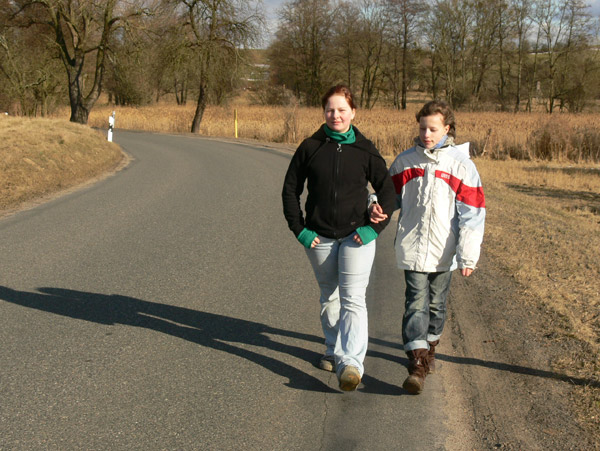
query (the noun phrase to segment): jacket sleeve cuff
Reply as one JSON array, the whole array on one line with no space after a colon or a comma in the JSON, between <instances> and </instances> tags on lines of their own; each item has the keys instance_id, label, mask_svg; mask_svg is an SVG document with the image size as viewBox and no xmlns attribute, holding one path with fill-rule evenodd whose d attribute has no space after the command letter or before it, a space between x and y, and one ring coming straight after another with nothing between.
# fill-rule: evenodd
<instances>
[{"instance_id":1,"label":"jacket sleeve cuff","mask_svg":"<svg viewBox=\"0 0 600 451\"><path fill-rule=\"evenodd\" d=\"M378 233L370 226L366 225L368 226L362 226L357 228L356 231L360 237L362 242L364 246L365 245L376 239L378 237Z\"/></svg>"},{"instance_id":2,"label":"jacket sleeve cuff","mask_svg":"<svg viewBox=\"0 0 600 451\"><path fill-rule=\"evenodd\" d=\"M317 233L313 231L306 228L304 228L297 237L298 241L302 244L308 249L310 249L313 241L318 235Z\"/></svg>"}]
</instances>

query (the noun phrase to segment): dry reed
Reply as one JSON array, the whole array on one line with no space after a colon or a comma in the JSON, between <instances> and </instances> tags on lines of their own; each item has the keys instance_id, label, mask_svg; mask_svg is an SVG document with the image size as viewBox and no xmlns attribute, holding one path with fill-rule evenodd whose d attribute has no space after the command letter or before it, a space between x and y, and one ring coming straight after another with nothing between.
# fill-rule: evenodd
<instances>
[{"instance_id":1,"label":"dry reed","mask_svg":"<svg viewBox=\"0 0 600 451\"><path fill-rule=\"evenodd\" d=\"M458 112L457 117L458 142L471 142L475 154L483 154L495 159L515 159L590 162L600 162L600 131L595 125L598 121L598 115L590 114L567 115L559 114L552 116L541 113L502 113L498 112L470 113ZM317 108L240 105L232 105L227 107L211 106L207 108L200 129L200 134L210 136L234 137L234 107L238 113L238 137L270 142L298 144L304 138L311 135L322 122L322 111ZM109 114L116 109L116 128L175 133L189 133L195 106L177 106L168 103L145 107L123 107L99 106L91 112L89 124L94 127L106 128ZM373 140L383 155L391 156L411 146L417 133L415 114L418 104L410 104L411 109L404 111L381 108L358 111L354 123L366 136ZM62 117L66 117L67 111L57 113Z\"/></svg>"}]
</instances>

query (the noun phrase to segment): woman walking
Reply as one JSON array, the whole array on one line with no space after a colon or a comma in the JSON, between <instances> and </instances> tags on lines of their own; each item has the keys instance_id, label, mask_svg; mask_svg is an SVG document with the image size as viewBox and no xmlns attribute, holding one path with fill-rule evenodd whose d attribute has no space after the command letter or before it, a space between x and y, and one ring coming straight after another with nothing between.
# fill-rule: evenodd
<instances>
[{"instance_id":1,"label":"woman walking","mask_svg":"<svg viewBox=\"0 0 600 451\"><path fill-rule=\"evenodd\" d=\"M305 248L320 289L320 317L325 340L326 350L319 363L320 368L337 373L340 390L354 391L360 382L364 372L363 364L368 345L368 320L365 296L375 252L375 240L389 221L389 216L376 224L370 224L368 208L368 182L373 187L383 214L393 212L395 202L395 192L385 162L371 141L364 137L352 123L356 110L351 90L343 84L329 89L322 99L325 122L311 137L304 140L295 152L285 177L282 195L284 213L290 229ZM306 181L308 192L304 214L300 205L300 198Z\"/></svg>"}]
</instances>

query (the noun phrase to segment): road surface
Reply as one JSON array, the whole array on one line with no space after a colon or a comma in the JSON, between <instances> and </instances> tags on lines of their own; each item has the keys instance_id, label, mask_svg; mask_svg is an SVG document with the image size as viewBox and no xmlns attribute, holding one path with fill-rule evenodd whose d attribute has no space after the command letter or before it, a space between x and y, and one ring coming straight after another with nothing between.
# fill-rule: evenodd
<instances>
[{"instance_id":1,"label":"road surface","mask_svg":"<svg viewBox=\"0 0 600 451\"><path fill-rule=\"evenodd\" d=\"M0 400L0 449L30 449L327 450L458 449L469 446L469 436L461 427L461 400L445 387L441 376L430 376L422 396L410 396L402 390L406 360L400 345L403 283L393 261L393 225L380 236L369 292L370 346L363 383L355 393L340 393L335 375L320 370L314 365L324 350L318 317L318 290L302 247L288 230L282 214L280 191L291 154L278 150L209 139L118 131L114 138L133 159L126 168L100 182L37 207L0 220ZM453 363L443 362L450 378Z\"/></svg>"}]
</instances>

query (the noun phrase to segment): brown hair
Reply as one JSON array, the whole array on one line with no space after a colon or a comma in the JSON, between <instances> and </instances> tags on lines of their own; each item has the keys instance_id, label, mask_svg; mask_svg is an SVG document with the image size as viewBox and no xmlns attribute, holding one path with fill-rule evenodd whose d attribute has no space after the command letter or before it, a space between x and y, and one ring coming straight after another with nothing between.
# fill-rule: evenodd
<instances>
[{"instance_id":1,"label":"brown hair","mask_svg":"<svg viewBox=\"0 0 600 451\"><path fill-rule=\"evenodd\" d=\"M425 104L416 115L417 122L420 122L421 117L425 117L438 114L438 113L442 115L444 125L451 126L447 134L456 139L456 123L454 113L450 106L444 100L434 100Z\"/></svg>"},{"instance_id":2,"label":"brown hair","mask_svg":"<svg viewBox=\"0 0 600 451\"><path fill-rule=\"evenodd\" d=\"M339 95L345 97L348 104L352 109L356 109L354 102L354 97L349 87L343 84L339 84L332 87L323 95L322 100L322 107L324 111L325 109L329 98L335 95Z\"/></svg>"}]
</instances>

